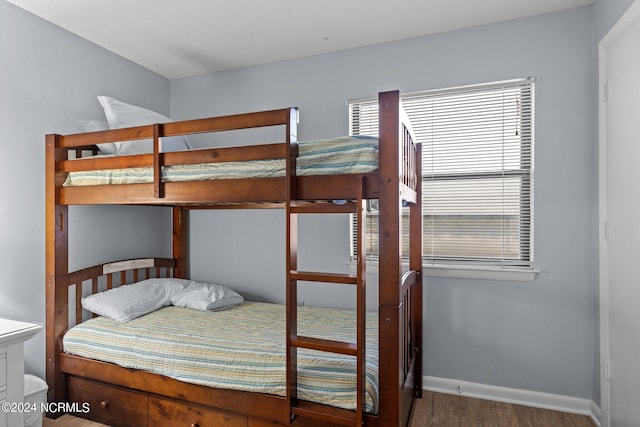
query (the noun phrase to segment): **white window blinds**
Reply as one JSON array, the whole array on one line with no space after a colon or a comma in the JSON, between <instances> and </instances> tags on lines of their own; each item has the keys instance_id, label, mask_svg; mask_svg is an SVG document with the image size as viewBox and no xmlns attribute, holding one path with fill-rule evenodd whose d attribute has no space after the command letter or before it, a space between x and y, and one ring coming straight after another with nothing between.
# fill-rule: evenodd
<instances>
[{"instance_id":1,"label":"white window blinds","mask_svg":"<svg viewBox=\"0 0 640 427\"><path fill-rule=\"evenodd\" d=\"M524 79L511 81L443 90L421 92L402 95L403 105L411 121L417 141L423 145L423 254L426 262L436 264L486 264L494 266L531 267L533 262L533 165L534 79ZM350 133L377 135L378 112L376 100L350 101ZM368 221L368 256L377 257L377 214L373 208Z\"/></svg>"}]
</instances>

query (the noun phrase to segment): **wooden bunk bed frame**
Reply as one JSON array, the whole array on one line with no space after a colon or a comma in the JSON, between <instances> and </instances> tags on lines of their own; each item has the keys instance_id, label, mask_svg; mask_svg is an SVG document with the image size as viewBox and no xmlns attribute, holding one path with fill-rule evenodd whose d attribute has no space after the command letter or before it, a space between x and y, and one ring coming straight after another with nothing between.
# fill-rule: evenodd
<instances>
[{"instance_id":1,"label":"wooden bunk bed frame","mask_svg":"<svg viewBox=\"0 0 640 427\"><path fill-rule=\"evenodd\" d=\"M90 413L80 415L109 425L189 425L199 427L207 425L264 427L276 425L329 426L339 425L406 426L409 421L413 400L422 394L422 228L420 162L420 146L413 143L410 128L403 122L399 92L379 93L379 168L377 172L357 175L296 176L297 142L296 138L297 112L295 108L64 136L46 135L46 372L49 402L90 403ZM285 397L194 385L159 375L63 353L62 338L68 328L84 321L80 298L88 286L93 294L106 282L106 288L151 277L188 277L188 222L190 209L226 207L279 207L287 210L287 337L287 391ZM297 280L355 284L358 288L358 317L364 310L365 258L359 256L355 275L335 275L297 271L297 215L309 212L354 212L364 224L363 199L379 199L379 406L377 415L364 413L361 404L353 411L297 400L296 395L296 348L304 347L355 355L360 366L364 325L358 322L358 343L348 344L297 336L295 321ZM122 261L99 265L68 272L68 206L94 204L166 205L172 209L173 221L172 257ZM162 165L262 159L286 158L286 177L182 182L161 182ZM286 141L278 144L159 153L159 137L262 127L285 126ZM124 168L149 165L154 168L154 183L67 187L63 183L69 171ZM69 158L74 151L78 157L88 149L95 155L98 143L154 138L154 154L132 156ZM409 272L403 273L401 208L404 200L410 204ZM363 254L363 232L359 226L359 254ZM328 202L337 199L353 201L344 206ZM361 401L362 375L359 371L358 397Z\"/></svg>"}]
</instances>

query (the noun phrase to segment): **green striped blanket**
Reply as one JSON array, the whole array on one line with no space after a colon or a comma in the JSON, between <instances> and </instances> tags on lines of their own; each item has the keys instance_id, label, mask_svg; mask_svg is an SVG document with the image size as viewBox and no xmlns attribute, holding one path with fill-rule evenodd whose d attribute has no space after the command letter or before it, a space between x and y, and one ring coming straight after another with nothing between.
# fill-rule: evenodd
<instances>
[{"instance_id":1,"label":"green striped blanket","mask_svg":"<svg viewBox=\"0 0 640 427\"><path fill-rule=\"evenodd\" d=\"M364 136L349 136L326 140L299 142L299 156L297 160L297 174L302 176L332 174L353 174L373 172L378 169L378 139ZM209 180L214 179L276 177L285 175L285 160L281 159L238 162L226 162L186 165L166 166L162 168L162 177L164 182ZM148 183L153 182L153 170L150 166L141 168L111 169L76 172L70 173L64 185L69 186L119 184Z\"/></svg>"},{"instance_id":2,"label":"green striped blanket","mask_svg":"<svg viewBox=\"0 0 640 427\"><path fill-rule=\"evenodd\" d=\"M216 387L272 394L285 396L285 307L281 305L252 302L246 302L233 308L212 312L169 306L127 322L119 322L103 317L94 318L72 328L66 334L63 341L64 349L68 353L117 364L129 368L141 369L171 377L186 382ZM298 398L348 409L355 409L355 357L301 349L298 352ZM300 335L355 342L355 311L307 307L298 307L298 331ZM366 411L377 413L378 401L378 322L376 313L367 313Z\"/></svg>"}]
</instances>

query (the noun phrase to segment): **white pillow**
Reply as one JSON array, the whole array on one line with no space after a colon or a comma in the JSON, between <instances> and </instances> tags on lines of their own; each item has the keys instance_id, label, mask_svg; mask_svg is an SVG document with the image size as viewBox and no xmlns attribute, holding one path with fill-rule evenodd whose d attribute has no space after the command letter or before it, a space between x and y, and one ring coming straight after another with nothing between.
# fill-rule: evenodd
<instances>
[{"instance_id":1,"label":"white pillow","mask_svg":"<svg viewBox=\"0 0 640 427\"><path fill-rule=\"evenodd\" d=\"M119 321L125 322L158 309L171 303L172 297L187 286L190 281L185 279L165 278L146 279L130 285L124 285L88 296L81 299L82 306L93 313Z\"/></svg>"},{"instance_id":2,"label":"white pillow","mask_svg":"<svg viewBox=\"0 0 640 427\"><path fill-rule=\"evenodd\" d=\"M107 130L110 128L107 122L102 120L78 120L78 123L84 132L91 132Z\"/></svg>"},{"instance_id":3,"label":"white pillow","mask_svg":"<svg viewBox=\"0 0 640 427\"><path fill-rule=\"evenodd\" d=\"M78 123L84 132L94 132L98 131L109 130L109 125L106 121L100 120L78 120ZM103 153L115 155L116 153L116 146L112 143L97 144L98 147Z\"/></svg>"},{"instance_id":4,"label":"white pillow","mask_svg":"<svg viewBox=\"0 0 640 427\"><path fill-rule=\"evenodd\" d=\"M242 296L233 290L225 286L211 283L191 282L187 287L177 293L172 297L171 302L174 306L186 307L196 309L214 311L241 304L244 300Z\"/></svg>"},{"instance_id":5,"label":"white pillow","mask_svg":"<svg viewBox=\"0 0 640 427\"><path fill-rule=\"evenodd\" d=\"M124 103L114 98L103 96L97 96L98 100L103 107L108 124L111 129L116 129L161 123L171 122L171 119L163 115L148 109ZM113 154L121 155L144 154L153 152L153 144L152 140L137 140L133 141L113 142ZM185 150L191 148L187 138L184 136L160 138L160 151L165 152Z\"/></svg>"}]
</instances>

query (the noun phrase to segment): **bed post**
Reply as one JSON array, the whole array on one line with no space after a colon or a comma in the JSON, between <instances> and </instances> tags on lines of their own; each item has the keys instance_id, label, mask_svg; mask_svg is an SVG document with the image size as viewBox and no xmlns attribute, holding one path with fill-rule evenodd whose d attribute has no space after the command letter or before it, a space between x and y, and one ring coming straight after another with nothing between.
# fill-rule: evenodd
<instances>
[{"instance_id":1,"label":"bed post","mask_svg":"<svg viewBox=\"0 0 640 427\"><path fill-rule=\"evenodd\" d=\"M379 192L379 310L380 404L380 426L402 426L404 422L401 412L401 393L403 378L400 357L402 353L400 336L401 330L400 305L401 251L401 218L400 179L400 146L399 142L400 110L400 96L398 91L379 93L379 135L380 141Z\"/></svg>"},{"instance_id":2,"label":"bed post","mask_svg":"<svg viewBox=\"0 0 640 427\"><path fill-rule=\"evenodd\" d=\"M67 158L67 151L59 147L59 135L46 135L46 201L45 205L46 257L46 375L48 386L48 402L66 401L66 391L65 376L60 372L59 355L62 349L62 337L68 326L68 291L66 280L68 272L68 206L60 205L59 194L58 190L61 178L56 170L56 162Z\"/></svg>"},{"instance_id":3,"label":"bed post","mask_svg":"<svg viewBox=\"0 0 640 427\"><path fill-rule=\"evenodd\" d=\"M422 223L423 219L422 206L422 144L417 144L416 183L416 189L418 196L418 201L410 206L410 252L409 269L419 272L418 274L412 295L411 323L415 340L413 344L416 353L414 371L415 376L414 383L414 388L415 397L422 398L422 372L423 344L422 340L423 334L423 270L422 266L423 258L422 250L423 242L423 228Z\"/></svg>"},{"instance_id":4,"label":"bed post","mask_svg":"<svg viewBox=\"0 0 640 427\"><path fill-rule=\"evenodd\" d=\"M173 277L180 278L189 278L188 252L189 244L189 210L183 207L175 206L177 207L172 207L172 225L173 229L172 240L172 256L175 261L175 267L173 273Z\"/></svg>"}]
</instances>

